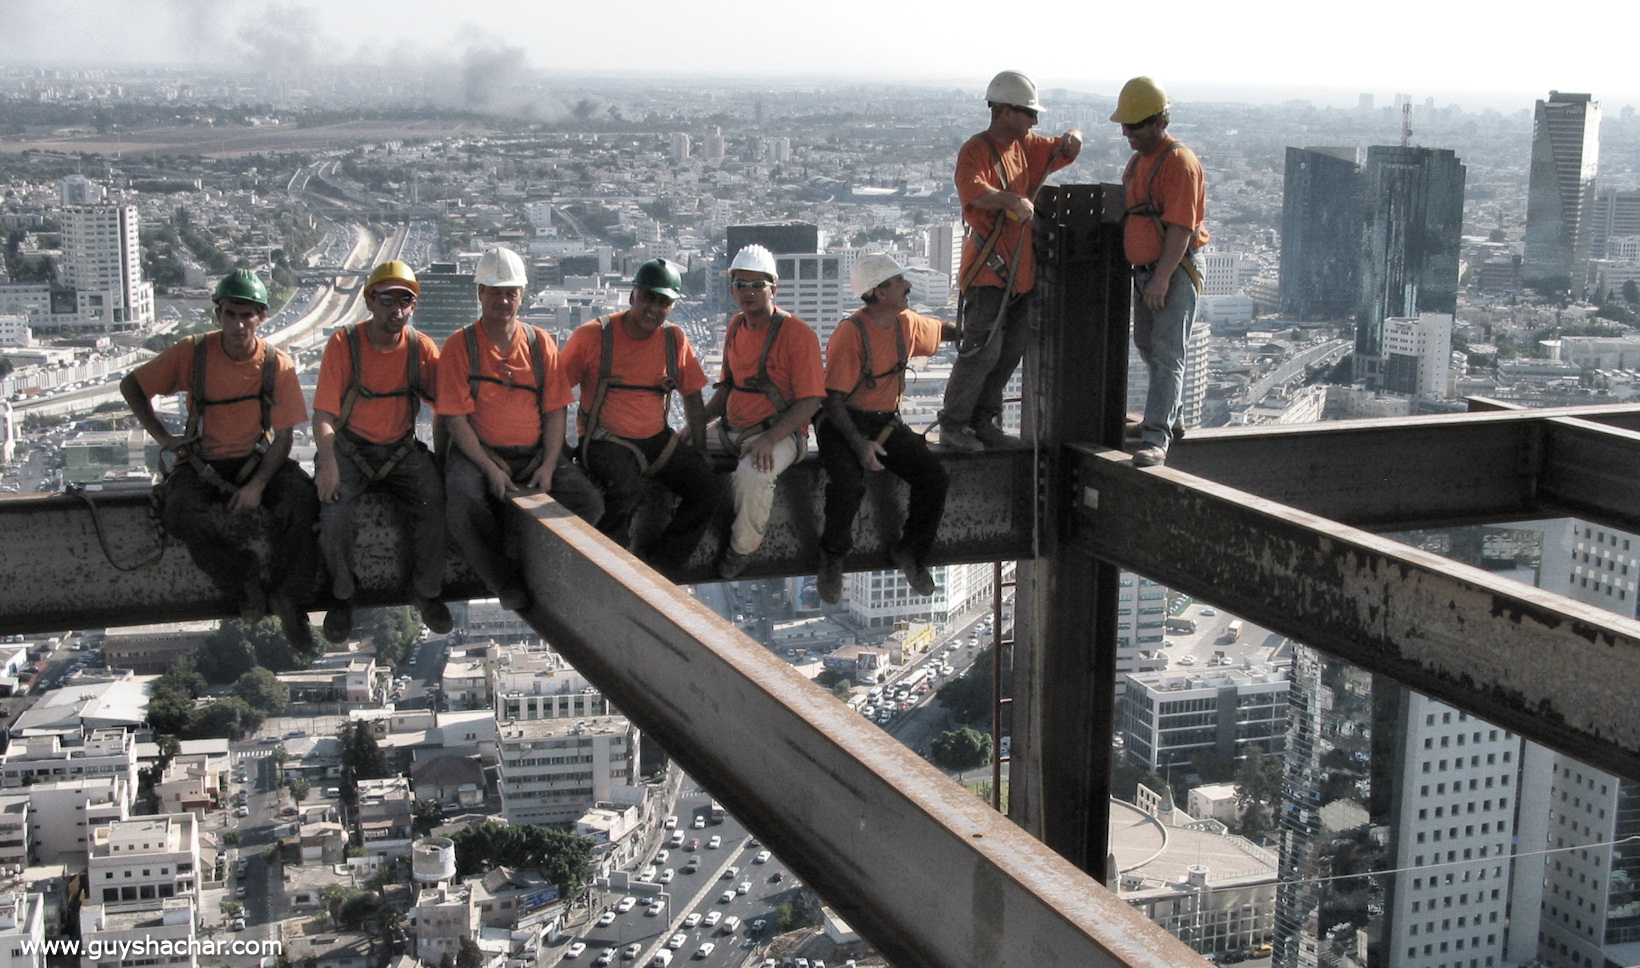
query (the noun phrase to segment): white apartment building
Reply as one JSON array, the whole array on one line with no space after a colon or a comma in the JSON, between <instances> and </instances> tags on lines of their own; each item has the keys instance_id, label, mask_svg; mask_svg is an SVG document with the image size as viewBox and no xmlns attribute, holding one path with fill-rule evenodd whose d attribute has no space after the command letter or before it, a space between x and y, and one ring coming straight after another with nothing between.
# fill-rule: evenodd
<instances>
[{"instance_id":1,"label":"white apartment building","mask_svg":"<svg viewBox=\"0 0 1640 968\"><path fill-rule=\"evenodd\" d=\"M0 894L0 968L45 968L45 957L41 946L45 937L45 900L42 894L15 891Z\"/></svg>"},{"instance_id":2,"label":"white apartment building","mask_svg":"<svg viewBox=\"0 0 1640 968\"><path fill-rule=\"evenodd\" d=\"M138 330L154 322L154 296L152 284L141 279L140 219L136 205L69 205L62 210L63 240L63 273L66 284L76 291L76 307L82 327L107 332Z\"/></svg>"},{"instance_id":3,"label":"white apartment building","mask_svg":"<svg viewBox=\"0 0 1640 968\"><path fill-rule=\"evenodd\" d=\"M1229 296L1240 292L1259 271L1258 259L1244 253L1220 251L1210 247L1205 251L1195 254L1195 261L1202 274L1204 286L1202 296Z\"/></svg>"},{"instance_id":4,"label":"white apartment building","mask_svg":"<svg viewBox=\"0 0 1640 968\"><path fill-rule=\"evenodd\" d=\"M113 776L123 780L131 791L135 789L137 777L137 753L135 740L123 728L98 728L91 731L80 745L67 745L59 735L26 736L14 738L0 760L0 787L12 788L52 781Z\"/></svg>"},{"instance_id":5,"label":"white apartment building","mask_svg":"<svg viewBox=\"0 0 1640 968\"><path fill-rule=\"evenodd\" d=\"M24 313L0 313L0 347L17 348L27 348L33 345L32 334L29 327L29 316Z\"/></svg>"},{"instance_id":6,"label":"white apartment building","mask_svg":"<svg viewBox=\"0 0 1640 968\"><path fill-rule=\"evenodd\" d=\"M21 791L29 799L29 852L36 862L42 864L63 864L71 872L85 869L92 832L100 826L127 819L134 795L134 784L119 776L101 776L32 784Z\"/></svg>"},{"instance_id":7,"label":"white apartment building","mask_svg":"<svg viewBox=\"0 0 1640 968\"><path fill-rule=\"evenodd\" d=\"M86 903L80 908L81 968L151 968L156 965L193 967L197 965L198 942L195 933L197 905L193 897L175 897L162 901L132 905Z\"/></svg>"},{"instance_id":8,"label":"white apartment building","mask_svg":"<svg viewBox=\"0 0 1640 968\"><path fill-rule=\"evenodd\" d=\"M812 254L775 254L779 290L776 300L778 307L806 321L817 333L821 347L825 347L836 324L860 305L860 301L850 290L850 271L859 251L847 249L840 252Z\"/></svg>"},{"instance_id":9,"label":"white apartment building","mask_svg":"<svg viewBox=\"0 0 1640 968\"><path fill-rule=\"evenodd\" d=\"M1400 968L1493 968L1504 963L1511 893L1513 843L1522 743L1515 735L1424 696L1405 690L1399 724L1399 788L1392 811L1395 846L1391 888L1388 892L1386 954ZM1525 914L1517 930L1529 930L1533 914Z\"/></svg>"},{"instance_id":10,"label":"white apartment building","mask_svg":"<svg viewBox=\"0 0 1640 968\"><path fill-rule=\"evenodd\" d=\"M135 901L154 901L186 896L199 904L203 874L199 869L199 829L197 819L189 812L130 818L94 828L88 852L86 893L93 901L107 905Z\"/></svg>"},{"instance_id":11,"label":"white apartment building","mask_svg":"<svg viewBox=\"0 0 1640 968\"><path fill-rule=\"evenodd\" d=\"M1382 353L1384 360L1383 388L1389 392L1442 399L1450 397L1453 315L1438 313L1422 313L1417 317L1391 317L1384 320L1382 340Z\"/></svg>"},{"instance_id":12,"label":"white apartment building","mask_svg":"<svg viewBox=\"0 0 1640 968\"><path fill-rule=\"evenodd\" d=\"M1211 750L1230 757L1244 756L1255 750L1277 754L1284 748L1288 717L1289 667L1271 664L1245 669L1223 667L1186 671L1126 674L1125 687L1119 701L1118 722L1129 761L1145 769L1159 772L1169 764L1188 762L1200 752Z\"/></svg>"},{"instance_id":13,"label":"white apartment building","mask_svg":"<svg viewBox=\"0 0 1640 968\"><path fill-rule=\"evenodd\" d=\"M452 887L443 882L420 891L412 914L416 941L415 956L423 965L440 965L445 958L454 959L459 952L462 939L476 939L479 925L478 913L471 900L471 892L464 887Z\"/></svg>"},{"instance_id":14,"label":"white apartment building","mask_svg":"<svg viewBox=\"0 0 1640 968\"><path fill-rule=\"evenodd\" d=\"M858 572L845 574L845 591L849 616L867 628L891 628L901 622L916 620L947 621L989 602L993 587L992 563L987 562L930 567L936 585L936 593L930 597L922 596L912 589L902 573L897 570ZM1013 562L1005 563L1005 569L1012 570Z\"/></svg>"},{"instance_id":15,"label":"white apartment building","mask_svg":"<svg viewBox=\"0 0 1640 968\"><path fill-rule=\"evenodd\" d=\"M570 824L596 804L616 799L612 791L632 785L636 766L638 732L624 716L605 716L580 719L546 719L509 722L500 726L498 742L498 780L502 801L502 813L510 823Z\"/></svg>"}]
</instances>

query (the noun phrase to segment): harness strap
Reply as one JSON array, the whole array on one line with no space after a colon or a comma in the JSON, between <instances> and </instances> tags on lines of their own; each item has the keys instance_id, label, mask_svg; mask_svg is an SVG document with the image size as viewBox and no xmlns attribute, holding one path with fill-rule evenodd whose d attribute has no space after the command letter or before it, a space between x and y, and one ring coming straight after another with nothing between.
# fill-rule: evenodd
<instances>
[{"instance_id":1,"label":"harness strap","mask_svg":"<svg viewBox=\"0 0 1640 968\"><path fill-rule=\"evenodd\" d=\"M534 378L534 386L521 386L481 374L477 322L462 329L469 358L469 383L470 393L476 402L480 383L489 382L507 389L518 389L531 392L535 395L538 407L544 398L546 377L544 348L534 326L520 322L529 348ZM526 480L544 463L545 449L539 441L535 444L533 457L515 477L506 461L480 440L480 446L487 457L516 483L520 477Z\"/></svg>"},{"instance_id":2,"label":"harness strap","mask_svg":"<svg viewBox=\"0 0 1640 968\"><path fill-rule=\"evenodd\" d=\"M968 223L964 222L965 231L979 249L979 253L959 283L959 292L970 287L983 266L989 268L1000 277L1008 267L1001 254L994 249L1001 234L1000 220L1006 216L1000 209L997 214L998 221L989 237L983 236ZM1001 154L988 132L982 132L980 136L991 151L994 171L1001 191L1010 191L1011 187L1002 160Z\"/></svg>"},{"instance_id":3,"label":"harness strap","mask_svg":"<svg viewBox=\"0 0 1640 968\"><path fill-rule=\"evenodd\" d=\"M579 441L580 456L584 462L587 443L592 440L608 440L625 446L637 456L641 472L647 476L660 469L670 457L677 444L677 435L674 431L664 451L651 466L638 447L630 441L603 429L600 418L609 390L620 389L656 392L662 395L663 422L672 396L679 383L677 360L679 345L679 330L674 324L666 323L662 328L665 340L665 376L659 384L651 385L623 383L613 376L614 337L612 316L597 319L600 326L600 360L599 377L590 409L581 409L586 428Z\"/></svg>"},{"instance_id":4,"label":"harness strap","mask_svg":"<svg viewBox=\"0 0 1640 968\"><path fill-rule=\"evenodd\" d=\"M1146 181L1144 200L1126 209L1126 214L1148 216L1154 221L1159 243L1165 244L1166 226L1162 219L1163 209L1155 203L1153 190L1155 181L1167 157L1183 143L1175 140L1167 143ZM1180 264L1190 279L1198 295L1204 290L1204 279L1194 260L1194 247L1187 247ZM1135 154L1129 160L1124 170L1122 182L1126 188L1141 156ZM1195 235L1193 231L1192 242Z\"/></svg>"},{"instance_id":5,"label":"harness strap","mask_svg":"<svg viewBox=\"0 0 1640 968\"><path fill-rule=\"evenodd\" d=\"M744 325L744 315L736 316L725 339L724 367L725 377L717 386L728 386L731 392L763 393L777 411L775 420L787 410L788 406L778 388L770 378L767 365L768 357L783 321L789 314L775 309L760 352L757 377L743 385L736 383L729 362L728 348L733 338Z\"/></svg>"},{"instance_id":6,"label":"harness strap","mask_svg":"<svg viewBox=\"0 0 1640 968\"><path fill-rule=\"evenodd\" d=\"M407 340L406 383L404 389L382 392L373 391L364 385L362 379L363 342L360 331L361 323L345 329L352 361L350 384L343 396L338 416L334 423L336 447L361 470L370 484L385 479L413 450L416 442L415 429L422 400L428 397L420 378L420 347L416 331L408 325L404 331ZM372 466L359 450L351 436L343 433L350 421L352 410L359 399L370 400L408 396L410 411L410 430L399 440L397 449L378 467Z\"/></svg>"},{"instance_id":7,"label":"harness strap","mask_svg":"<svg viewBox=\"0 0 1640 968\"><path fill-rule=\"evenodd\" d=\"M273 440L272 417L277 369L277 350L263 342L264 358L261 369L261 383L258 393L213 401L206 397L206 334L195 334L191 339L193 347L193 366L187 405L188 414L182 438L174 448L175 456L188 462L203 479L227 495L231 495L253 475ZM226 480L198 454L195 445L202 441L202 422L205 407L241 403L253 399L259 400L261 433L251 453L232 482Z\"/></svg>"},{"instance_id":8,"label":"harness strap","mask_svg":"<svg viewBox=\"0 0 1640 968\"><path fill-rule=\"evenodd\" d=\"M844 398L845 403L862 387L874 390L879 379L895 376L900 380L894 408L898 410L904 391L904 374L908 368L909 354L905 340L904 329L897 317L894 321L893 328L896 339L897 358L895 364L880 373L873 373L873 354L867 321L859 310L848 317L857 327L862 346L862 359L861 376L855 385Z\"/></svg>"}]
</instances>

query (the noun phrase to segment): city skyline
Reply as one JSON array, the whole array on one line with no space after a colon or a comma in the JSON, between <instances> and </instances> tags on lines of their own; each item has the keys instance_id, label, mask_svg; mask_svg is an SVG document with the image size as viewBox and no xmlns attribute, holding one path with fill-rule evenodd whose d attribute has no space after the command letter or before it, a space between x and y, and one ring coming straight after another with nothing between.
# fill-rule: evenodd
<instances>
[{"instance_id":1,"label":"city skyline","mask_svg":"<svg viewBox=\"0 0 1640 968\"><path fill-rule=\"evenodd\" d=\"M999 68L1025 69L1044 87L1113 96L1126 76L1150 72L1164 82L1175 100L1280 101L1300 97L1324 106L1350 107L1366 92L1382 107L1400 92L1419 102L1525 111L1547 89L1591 91L1615 112L1640 100L1640 84L1618 58L1574 55L1572 47L1549 47L1522 19L1469 17L1463 11L1393 0L1349 22L1349 45L1313 42L1337 32L1315 22L1315 7L1283 0L1262 4L1255 16L1240 8L1194 1L1178 9L1200 37L1214 38L1196 57L1167 60L1124 43L1102 52L1094 39L1081 59L1024 44L1008 50L927 0L893 6L829 8L825 18L772 18L765 7L738 0L715 0L679 16L674 8L644 2L624 12L630 22L655 24L668 43L638 42L633 58L616 55L623 42L602 8L550 6L491 0L456 5L410 0L391 6L357 0L318 7L239 0L211 4L190 0L135 6L96 0L66 7L37 0L7 0L7 31L0 38L0 63L16 66L220 65L292 74L324 66L382 67L405 75L449 76L452 63L468 83L537 74L562 82L665 78L762 80L774 86L827 81L902 82L976 89ZM1112 25L1091 8L1055 11L1054 34L1098 38ZM1604 0L1584 0L1561 16L1589 24L1621 21L1621 7ZM747 40L753 24L763 35Z\"/></svg>"}]
</instances>

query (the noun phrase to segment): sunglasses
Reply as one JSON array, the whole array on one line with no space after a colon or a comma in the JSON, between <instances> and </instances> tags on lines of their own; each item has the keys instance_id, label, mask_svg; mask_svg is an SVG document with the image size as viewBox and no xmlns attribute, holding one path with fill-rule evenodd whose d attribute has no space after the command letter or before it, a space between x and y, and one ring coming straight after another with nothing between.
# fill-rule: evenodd
<instances>
[{"instance_id":1,"label":"sunglasses","mask_svg":"<svg viewBox=\"0 0 1640 968\"><path fill-rule=\"evenodd\" d=\"M1157 121L1160 116L1158 113L1138 122L1130 124L1126 123L1122 124L1122 128L1124 132L1136 132L1145 129Z\"/></svg>"},{"instance_id":2,"label":"sunglasses","mask_svg":"<svg viewBox=\"0 0 1640 968\"><path fill-rule=\"evenodd\" d=\"M406 307L413 305L416 300L416 295L408 293L378 293L373 296L379 304L387 308Z\"/></svg>"},{"instance_id":3,"label":"sunglasses","mask_svg":"<svg viewBox=\"0 0 1640 968\"><path fill-rule=\"evenodd\" d=\"M767 280L757 279L759 280L734 280L730 283L734 289L744 291L760 291L775 285Z\"/></svg>"}]
</instances>

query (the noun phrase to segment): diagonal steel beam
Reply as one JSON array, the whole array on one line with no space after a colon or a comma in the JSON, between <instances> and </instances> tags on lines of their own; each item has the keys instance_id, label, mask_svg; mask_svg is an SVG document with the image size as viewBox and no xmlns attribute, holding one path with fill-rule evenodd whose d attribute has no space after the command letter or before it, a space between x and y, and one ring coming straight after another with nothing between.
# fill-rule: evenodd
<instances>
[{"instance_id":1,"label":"diagonal steel beam","mask_svg":"<svg viewBox=\"0 0 1640 968\"><path fill-rule=\"evenodd\" d=\"M1081 446L1079 539L1091 553L1415 689L1602 769L1640 781L1640 624L1608 612L1168 467L1139 472L1118 452Z\"/></svg>"},{"instance_id":2,"label":"diagonal steel beam","mask_svg":"<svg viewBox=\"0 0 1640 968\"><path fill-rule=\"evenodd\" d=\"M818 686L546 498L518 498L510 529L523 538L527 583L538 606L524 614L531 625L672 755L896 965L974 968L1127 966L1153 968L1201 963L1187 947Z\"/></svg>"}]
</instances>

